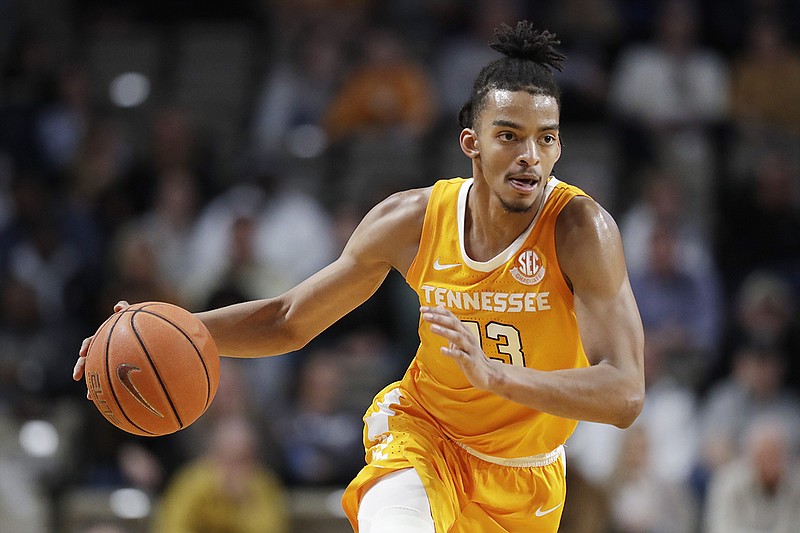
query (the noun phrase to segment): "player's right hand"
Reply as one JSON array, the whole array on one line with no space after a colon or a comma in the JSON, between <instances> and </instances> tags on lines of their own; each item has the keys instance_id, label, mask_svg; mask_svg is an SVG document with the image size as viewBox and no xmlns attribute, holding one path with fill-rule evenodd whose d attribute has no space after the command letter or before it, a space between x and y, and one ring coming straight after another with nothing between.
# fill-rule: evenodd
<instances>
[{"instance_id":1,"label":"player's right hand","mask_svg":"<svg viewBox=\"0 0 800 533\"><path fill-rule=\"evenodd\" d=\"M93 335L84 339L79 350L79 355L73 369L73 380L79 381L83 378L85 365L89 346L93 338ZM130 305L127 301L121 300L114 307L114 312L117 313L129 307Z\"/></svg>"}]
</instances>

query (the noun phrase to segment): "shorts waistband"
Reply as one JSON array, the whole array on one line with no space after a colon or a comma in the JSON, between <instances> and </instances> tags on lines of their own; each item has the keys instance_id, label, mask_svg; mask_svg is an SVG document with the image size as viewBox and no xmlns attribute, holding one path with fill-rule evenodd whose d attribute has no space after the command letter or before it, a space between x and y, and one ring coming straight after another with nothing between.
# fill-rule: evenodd
<instances>
[{"instance_id":1,"label":"shorts waistband","mask_svg":"<svg viewBox=\"0 0 800 533\"><path fill-rule=\"evenodd\" d=\"M468 453L484 461L501 466L521 468L532 467L541 467L549 465L553 463L564 454L564 447L562 444L552 451L546 453L530 456L515 458L501 458L481 453L465 444L455 441L456 444L462 448Z\"/></svg>"}]
</instances>

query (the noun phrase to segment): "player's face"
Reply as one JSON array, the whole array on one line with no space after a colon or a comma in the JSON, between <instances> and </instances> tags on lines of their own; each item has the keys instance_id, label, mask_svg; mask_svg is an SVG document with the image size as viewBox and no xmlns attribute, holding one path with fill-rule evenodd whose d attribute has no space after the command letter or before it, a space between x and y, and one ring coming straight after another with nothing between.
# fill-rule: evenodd
<instances>
[{"instance_id":1,"label":"player's face","mask_svg":"<svg viewBox=\"0 0 800 533\"><path fill-rule=\"evenodd\" d=\"M482 176L491 194L496 198L503 209L512 213L525 213L537 208L547 179L561 154L561 145L559 135L559 108L554 97L522 91L493 90L486 95L486 104L477 121L474 140L475 154L473 158L477 164L477 179Z\"/></svg>"}]
</instances>

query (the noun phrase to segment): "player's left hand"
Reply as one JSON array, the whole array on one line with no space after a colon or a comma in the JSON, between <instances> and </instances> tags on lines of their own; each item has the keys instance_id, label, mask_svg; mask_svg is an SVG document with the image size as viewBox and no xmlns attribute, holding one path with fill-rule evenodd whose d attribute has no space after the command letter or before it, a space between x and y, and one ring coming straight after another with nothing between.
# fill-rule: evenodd
<instances>
[{"instance_id":1,"label":"player's left hand","mask_svg":"<svg viewBox=\"0 0 800 533\"><path fill-rule=\"evenodd\" d=\"M86 357L88 353L88 348L91 343L93 336L89 336L83 340L80 349L79 347L78 359L77 359L73 369L73 380L79 381L83 378L86 361ZM114 307L114 313L124 310L131 305L126 301L122 300L117 303Z\"/></svg>"},{"instance_id":2,"label":"player's left hand","mask_svg":"<svg viewBox=\"0 0 800 533\"><path fill-rule=\"evenodd\" d=\"M424 307L420 308L422 319L429 323L432 332L441 336L448 341L448 345L441 348L442 354L451 358L456 362L472 385L479 389L491 390L497 374L496 362L489 359L482 350L479 339L449 310L439 307Z\"/></svg>"}]
</instances>

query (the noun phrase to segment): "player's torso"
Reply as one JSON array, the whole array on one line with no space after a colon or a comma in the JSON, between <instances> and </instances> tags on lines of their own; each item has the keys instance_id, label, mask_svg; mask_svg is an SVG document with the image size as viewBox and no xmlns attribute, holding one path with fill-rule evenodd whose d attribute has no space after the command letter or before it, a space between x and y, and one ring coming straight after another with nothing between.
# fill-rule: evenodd
<instances>
[{"instance_id":1,"label":"player's torso","mask_svg":"<svg viewBox=\"0 0 800 533\"><path fill-rule=\"evenodd\" d=\"M558 212L579 190L551 178L546 190L547 198L534 223L513 244L488 262L475 262L466 255L463 243L466 196L472 180L455 179L437 183L433 190L426 214L419 251L407 275L408 282L417 292L422 305L441 306L451 310L481 339L482 348L488 357L510 364L548 371L587 366L574 314L573 298L557 263L554 232ZM422 322L420 329L420 348L402 384L438 422L448 436L483 453L503 457L519 457L548 452L564 442L574 429L575 422L547 415L472 387L455 363L439 352L445 341Z\"/></svg>"}]
</instances>

